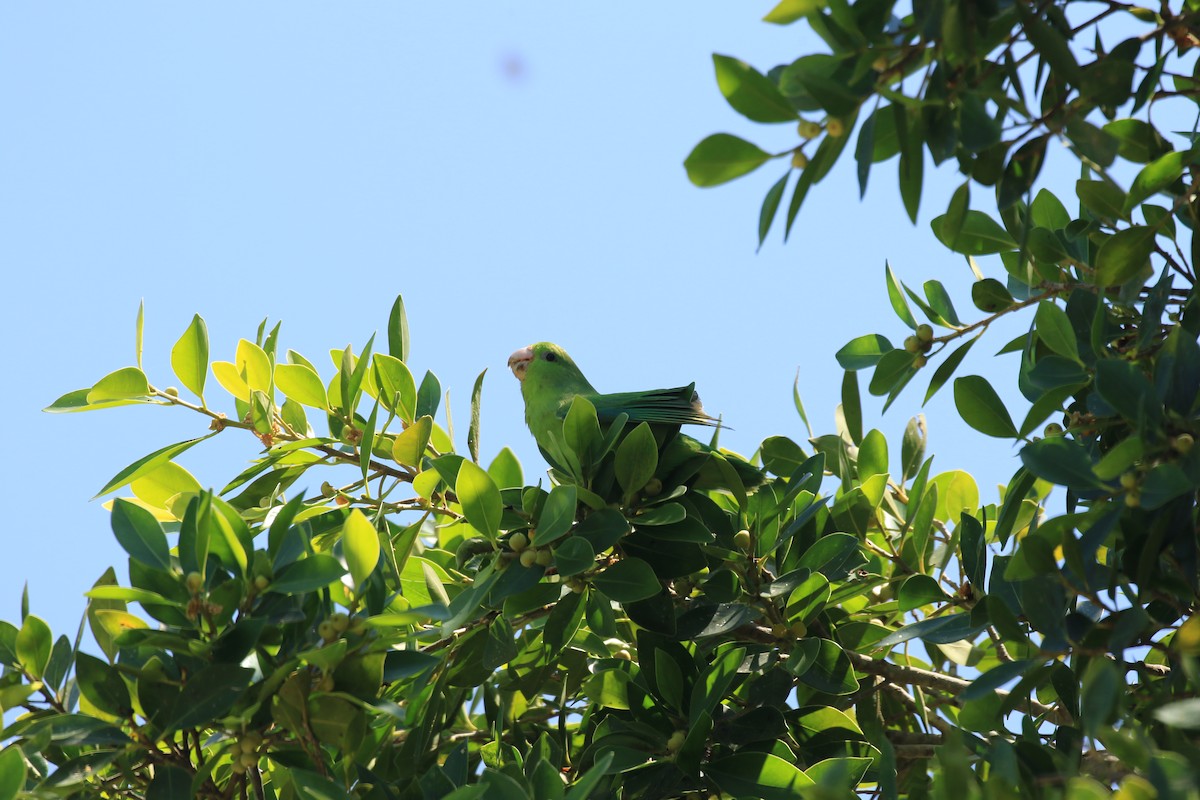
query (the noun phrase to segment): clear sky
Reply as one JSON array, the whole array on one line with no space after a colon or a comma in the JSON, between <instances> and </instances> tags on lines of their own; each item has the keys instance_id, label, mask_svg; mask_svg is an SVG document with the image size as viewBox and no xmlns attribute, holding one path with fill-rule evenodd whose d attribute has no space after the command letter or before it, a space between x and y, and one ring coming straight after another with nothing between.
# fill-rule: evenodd
<instances>
[{"instance_id":1,"label":"clear sky","mask_svg":"<svg viewBox=\"0 0 1200 800\"><path fill-rule=\"evenodd\" d=\"M812 192L786 247L777 233L755 254L758 203L784 168L783 160L727 187L700 191L687 182L681 162L700 138L725 129L780 151L796 144L794 126L753 126L727 108L712 78L712 52L739 56L764 70L818 48L802 27L779 28L758 21L771 3L643 3L622 8L539 2L469 4L258 2L190 3L4 3L0 13L0 256L6 290L0 330L10 355L0 405L8 447L0 467L7 498L0 569L0 619L16 620L22 583L29 581L33 611L70 637L84 608L82 593L110 563L125 577L125 563L95 492L123 466L158 447L204 433L204 421L184 411L140 407L62 416L40 413L53 399L134 361L134 321L139 299L147 305L145 366L154 385L174 384L168 351L197 311L207 320L214 359L231 359L238 337L252 338L261 319L283 320L282 341L333 374L326 351L384 331L393 298L402 292L409 310L414 372L433 369L450 392L462 448L472 380L484 367L482 446L485 462L507 443L534 479L544 468L523 423L518 386L504 366L509 352L534 340L562 343L601 392L697 383L707 409L735 427L721 442L748 455L766 435L806 436L791 402L794 373L817 432L831 432L842 376L832 354L853 336L880 331L898 343L906 333L889 309L882 279L885 258L910 285L941 278L970 319L970 270L928 232L955 185L952 173L928 177L919 225L908 224L895 187L895 161L876 166L866 201L860 203L850 158ZM969 432L953 412L948 388L927 407L937 468L974 471L989 502L1016 467L1014 446ZM220 486L255 456L255 441L232 430L181 459L203 484ZM918 378L879 422L877 400L865 398L868 419L895 441L919 406L927 378ZM1016 361L990 358L1018 329L1008 328L976 347L963 369L1012 384ZM210 403L233 411L210 377Z\"/></svg>"}]
</instances>

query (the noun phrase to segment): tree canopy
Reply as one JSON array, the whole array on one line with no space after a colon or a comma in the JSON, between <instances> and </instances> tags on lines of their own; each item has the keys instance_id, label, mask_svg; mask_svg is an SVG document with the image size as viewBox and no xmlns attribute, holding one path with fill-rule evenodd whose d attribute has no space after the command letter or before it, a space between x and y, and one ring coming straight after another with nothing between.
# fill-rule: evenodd
<instances>
[{"instance_id":1,"label":"tree canopy","mask_svg":"<svg viewBox=\"0 0 1200 800\"><path fill-rule=\"evenodd\" d=\"M381 339L333 350L329 367L284 347L279 323L237 341L231 361L213 360L204 319L197 314L171 348L172 379L144 372L139 312L135 363L61 397L46 410L71 413L138 404L197 414L197 437L156 449L110 479L112 533L129 557L125 585L110 566L89 590L85 622L100 652L50 628L26 604L17 623L0 622L0 703L8 719L0 761L0 797L544 798L1063 797L1197 798L1200 648L1197 492L1200 487L1200 299L1195 288L1197 37L1200 4L920 2L907 12L884 0L782 0L766 21L811 26L828 48L764 72L730 56L714 56L718 88L733 108L754 122L795 125L799 144L775 155L728 133L704 138L684 163L694 184L716 186L779 159L788 165L763 202L758 235L765 240L788 197L783 234L852 140L862 191L875 164L897 159L904 210L915 221L927 162L955 168L964 179L932 226L936 241L967 258L976 275L968 315L937 280L913 290L887 269L885 287L905 339L867 332L837 351L845 376L837 427L801 442L779 435L761 441L750 473L717 440L680 462L673 457L674 427L613 419L579 396L559 419L547 478L528 475L509 449L480 462L482 374L473 386L470 418L455 431L434 373L412 374L404 300L397 298ZM934 472L920 416L896 443L864 427L859 372L886 408L918 374L930 372L925 399L950 384L959 414L980 435L1018 442L1021 466L993 499L965 471ZM986 377L955 373L994 320L1025 315L1029 330L1000 348L1021 355L1015 385L1031 408L1018 420ZM206 489L176 459L214 436L242 436L255 455L219 490ZM1037 181L1049 148L1060 143L1081 168L1071 196L1059 197ZM1191 131L1160 128L1182 108Z\"/></svg>"}]
</instances>

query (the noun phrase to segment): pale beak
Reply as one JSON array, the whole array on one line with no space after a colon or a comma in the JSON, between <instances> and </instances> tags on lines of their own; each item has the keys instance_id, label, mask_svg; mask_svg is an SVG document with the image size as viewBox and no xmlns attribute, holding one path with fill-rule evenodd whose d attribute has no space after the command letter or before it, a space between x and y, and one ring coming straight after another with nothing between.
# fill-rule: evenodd
<instances>
[{"instance_id":1,"label":"pale beak","mask_svg":"<svg viewBox=\"0 0 1200 800\"><path fill-rule=\"evenodd\" d=\"M534 358L534 354L531 346L527 346L514 352L509 358L507 364L519 381L524 379L527 367Z\"/></svg>"}]
</instances>

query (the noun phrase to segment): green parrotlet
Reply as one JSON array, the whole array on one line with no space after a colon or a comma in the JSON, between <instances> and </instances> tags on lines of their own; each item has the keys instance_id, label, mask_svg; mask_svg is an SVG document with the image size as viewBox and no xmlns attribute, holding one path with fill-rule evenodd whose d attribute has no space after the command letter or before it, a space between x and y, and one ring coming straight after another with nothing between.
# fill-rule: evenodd
<instances>
[{"instance_id":1,"label":"green parrotlet","mask_svg":"<svg viewBox=\"0 0 1200 800\"><path fill-rule=\"evenodd\" d=\"M714 450L694 439L677 433L683 424L717 426L718 420L704 412L693 384L669 389L603 394L597 391L566 352L554 343L540 342L517 350L509 358L508 365L521 384L527 424L542 452L553 465L554 438L561 435L562 423L575 397L584 396L595 407L600 425L610 424L622 414L628 415L627 430L642 422L649 423L660 445L660 478L678 483L687 481L699 488L723 488L719 469L705 468ZM722 456L733 466L745 488L749 491L764 482L765 476L750 464L736 457Z\"/></svg>"}]
</instances>

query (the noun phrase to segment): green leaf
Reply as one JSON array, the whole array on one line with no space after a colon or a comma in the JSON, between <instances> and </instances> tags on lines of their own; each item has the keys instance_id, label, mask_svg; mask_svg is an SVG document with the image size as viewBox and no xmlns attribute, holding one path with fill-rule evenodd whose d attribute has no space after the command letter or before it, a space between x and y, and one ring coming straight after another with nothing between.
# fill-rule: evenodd
<instances>
[{"instance_id":1,"label":"green leaf","mask_svg":"<svg viewBox=\"0 0 1200 800\"><path fill-rule=\"evenodd\" d=\"M1094 473L1092 459L1082 445L1064 435L1042 439L1024 447L1020 454L1022 462L1029 472L1042 479L1077 490L1102 488L1103 484Z\"/></svg>"},{"instance_id":2,"label":"green leaf","mask_svg":"<svg viewBox=\"0 0 1200 800\"><path fill-rule=\"evenodd\" d=\"M1002 226L986 214L975 210L966 210L961 226L956 235L950 230L943 230L949 215L942 215L931 221L931 227L935 235L945 246L955 252L971 256L986 255L1016 249L1016 243Z\"/></svg>"},{"instance_id":3,"label":"green leaf","mask_svg":"<svg viewBox=\"0 0 1200 800\"><path fill-rule=\"evenodd\" d=\"M979 337L978 336L965 342L955 350L939 365L929 383L922 405L925 405L952 375Z\"/></svg>"},{"instance_id":4,"label":"green leaf","mask_svg":"<svg viewBox=\"0 0 1200 800\"><path fill-rule=\"evenodd\" d=\"M20 746L16 743L11 743L0 751L0 800L14 800L25 787L27 773L24 756Z\"/></svg>"},{"instance_id":5,"label":"green leaf","mask_svg":"<svg viewBox=\"0 0 1200 800\"><path fill-rule=\"evenodd\" d=\"M494 541L498 533L503 509L503 503L499 490L486 471L471 461L464 460L459 469L455 487L456 494L463 508L464 513L470 525Z\"/></svg>"},{"instance_id":6,"label":"green leaf","mask_svg":"<svg viewBox=\"0 0 1200 800\"><path fill-rule=\"evenodd\" d=\"M150 388L145 374L139 369L135 367L126 367L110 373L98 381L87 394L87 404L93 404L117 400L123 400L146 397L150 395Z\"/></svg>"},{"instance_id":7,"label":"green leaf","mask_svg":"<svg viewBox=\"0 0 1200 800\"><path fill-rule=\"evenodd\" d=\"M377 353L373 358L375 380L378 385L379 397L385 408L395 412L404 422L411 423L414 419L418 405L417 390L412 373L404 362L388 354Z\"/></svg>"},{"instance_id":8,"label":"green leaf","mask_svg":"<svg viewBox=\"0 0 1200 800\"><path fill-rule=\"evenodd\" d=\"M954 385L955 405L961 417L973 428L987 435L1002 438L1016 438L1017 431L1012 419L1000 398L987 380L980 376L965 376L955 380Z\"/></svg>"},{"instance_id":9,"label":"green leaf","mask_svg":"<svg viewBox=\"0 0 1200 800\"><path fill-rule=\"evenodd\" d=\"M806 16L819 12L827 6L827 0L782 0L763 17L763 21L780 25L787 25Z\"/></svg>"},{"instance_id":10,"label":"green leaf","mask_svg":"<svg viewBox=\"0 0 1200 800\"><path fill-rule=\"evenodd\" d=\"M175 703L173 719L165 725L164 733L195 727L206 727L229 710L253 677L256 670L222 663L214 663L193 674L185 684Z\"/></svg>"},{"instance_id":11,"label":"green leaf","mask_svg":"<svg viewBox=\"0 0 1200 800\"><path fill-rule=\"evenodd\" d=\"M397 463L419 468L432 433L433 419L426 414L415 421L394 438L392 450L393 458Z\"/></svg>"},{"instance_id":12,"label":"green leaf","mask_svg":"<svg viewBox=\"0 0 1200 800\"><path fill-rule=\"evenodd\" d=\"M537 525L533 538L533 544L540 547L547 545L567 534L574 521L578 500L576 486L565 484L553 488L546 500L537 521Z\"/></svg>"},{"instance_id":13,"label":"green leaf","mask_svg":"<svg viewBox=\"0 0 1200 800\"><path fill-rule=\"evenodd\" d=\"M689 180L696 186L709 187L725 183L753 171L770 159L770 155L751 143L729 134L712 134L698 144L684 162Z\"/></svg>"},{"instance_id":14,"label":"green leaf","mask_svg":"<svg viewBox=\"0 0 1200 800\"><path fill-rule=\"evenodd\" d=\"M816 784L796 766L777 756L762 752L741 752L713 761L706 766L705 771L724 793L737 797L752 797L764 800L794 800L802 795L802 790Z\"/></svg>"},{"instance_id":15,"label":"green leaf","mask_svg":"<svg viewBox=\"0 0 1200 800\"><path fill-rule=\"evenodd\" d=\"M209 340L205 321L197 314L173 347L171 353L171 364L174 372L184 386L203 401L204 388L208 371L209 351Z\"/></svg>"},{"instance_id":16,"label":"green leaf","mask_svg":"<svg viewBox=\"0 0 1200 800\"><path fill-rule=\"evenodd\" d=\"M1095 282L1097 286L1105 287L1121 285L1135 277L1147 266L1150 254L1154 251L1155 230L1149 227L1135 225L1114 234L1106 240L1097 253L1095 261Z\"/></svg>"},{"instance_id":17,"label":"green leaf","mask_svg":"<svg viewBox=\"0 0 1200 800\"><path fill-rule=\"evenodd\" d=\"M289 398L307 406L324 410L328 410L328 401L324 385L317 373L304 364L278 364L275 368L274 378L276 387Z\"/></svg>"},{"instance_id":18,"label":"green leaf","mask_svg":"<svg viewBox=\"0 0 1200 800\"><path fill-rule=\"evenodd\" d=\"M127 716L132 710L129 691L118 670L104 661L81 652L75 655L76 677L80 691L91 704L104 713L120 717Z\"/></svg>"},{"instance_id":19,"label":"green leaf","mask_svg":"<svg viewBox=\"0 0 1200 800\"><path fill-rule=\"evenodd\" d=\"M568 577L579 574L595 566L595 554L590 543L582 537L572 536L563 541L554 548L554 563L559 575L564 577Z\"/></svg>"},{"instance_id":20,"label":"green leaf","mask_svg":"<svg viewBox=\"0 0 1200 800\"><path fill-rule=\"evenodd\" d=\"M20 664L27 675L34 679L39 679L43 677L51 655L53 640L52 631L45 621L34 615L26 615L15 639L15 651Z\"/></svg>"},{"instance_id":21,"label":"green leaf","mask_svg":"<svg viewBox=\"0 0 1200 800\"><path fill-rule=\"evenodd\" d=\"M814 573L819 573L831 580L843 580L848 572L866 563L857 538L849 533L835 532L821 537L806 550L796 564L796 569L805 568Z\"/></svg>"},{"instance_id":22,"label":"green leaf","mask_svg":"<svg viewBox=\"0 0 1200 800\"><path fill-rule=\"evenodd\" d=\"M521 465L514 452L509 447L503 447L486 469L498 487L502 489L522 487L524 483Z\"/></svg>"},{"instance_id":23,"label":"green leaf","mask_svg":"<svg viewBox=\"0 0 1200 800\"><path fill-rule=\"evenodd\" d=\"M644 487L653 476L658 466L658 450L652 431L647 423L643 422L627 434L617 449L614 466L617 480L627 495L631 495Z\"/></svg>"},{"instance_id":24,"label":"green leaf","mask_svg":"<svg viewBox=\"0 0 1200 800\"><path fill-rule=\"evenodd\" d=\"M849 371L864 369L876 365L883 355L895 349L887 338L879 334L867 334L853 339L836 352L835 357L842 368Z\"/></svg>"},{"instance_id":25,"label":"green leaf","mask_svg":"<svg viewBox=\"0 0 1200 800\"><path fill-rule=\"evenodd\" d=\"M1126 194L1117 187L1109 182L1092 180L1079 180L1076 184L1076 193L1082 206L1100 219L1113 221L1130 218L1124 210Z\"/></svg>"},{"instance_id":26,"label":"green leaf","mask_svg":"<svg viewBox=\"0 0 1200 800\"><path fill-rule=\"evenodd\" d=\"M980 310L989 313L994 313L1011 307L1016 302L1003 283L993 278L984 278L973 283L971 292L974 305Z\"/></svg>"},{"instance_id":27,"label":"green leaf","mask_svg":"<svg viewBox=\"0 0 1200 800\"><path fill-rule=\"evenodd\" d=\"M1104 132L1114 137L1118 143L1118 152L1121 157L1132 162L1146 164L1159 157L1168 146L1163 140L1154 126L1143 120L1130 118L1111 121L1103 126Z\"/></svg>"},{"instance_id":28,"label":"green leaf","mask_svg":"<svg viewBox=\"0 0 1200 800\"><path fill-rule=\"evenodd\" d=\"M346 572L338 560L330 555L317 553L290 564L281 571L270 584L268 591L284 594L304 594L323 588L340 579Z\"/></svg>"},{"instance_id":29,"label":"green leaf","mask_svg":"<svg viewBox=\"0 0 1200 800\"><path fill-rule=\"evenodd\" d=\"M795 122L797 118L796 110L779 91L774 83L745 62L728 56L714 54L713 59L719 89L734 110L752 121L763 123Z\"/></svg>"},{"instance_id":30,"label":"green leaf","mask_svg":"<svg viewBox=\"0 0 1200 800\"><path fill-rule=\"evenodd\" d=\"M1122 210L1126 216L1136 207L1151 196L1162 191L1180 179L1188 156L1188 152L1177 151L1168 153L1145 166L1135 178L1127 196Z\"/></svg>"},{"instance_id":31,"label":"green leaf","mask_svg":"<svg viewBox=\"0 0 1200 800\"><path fill-rule=\"evenodd\" d=\"M860 480L865 480L875 475L888 473L888 447L886 439L880 431L872 428L864 437L859 448L858 461L858 474Z\"/></svg>"},{"instance_id":32,"label":"green leaf","mask_svg":"<svg viewBox=\"0 0 1200 800\"><path fill-rule=\"evenodd\" d=\"M352 510L347 517L342 530L343 553L355 587L361 587L373 571L379 560L381 548L378 534L374 526L358 508Z\"/></svg>"},{"instance_id":33,"label":"green leaf","mask_svg":"<svg viewBox=\"0 0 1200 800\"><path fill-rule=\"evenodd\" d=\"M388 352L390 356L406 363L409 356L410 344L409 327L402 296L398 295L390 312L388 326Z\"/></svg>"},{"instance_id":34,"label":"green leaf","mask_svg":"<svg viewBox=\"0 0 1200 800\"><path fill-rule=\"evenodd\" d=\"M473 387L470 406L471 410L467 441L469 454L473 462L478 463L479 457L480 415L481 392L484 379L487 369L485 368L478 376Z\"/></svg>"},{"instance_id":35,"label":"green leaf","mask_svg":"<svg viewBox=\"0 0 1200 800\"><path fill-rule=\"evenodd\" d=\"M899 607L900 611L906 613L930 604L943 603L952 600L941 588L935 579L927 575L920 574L911 576L905 580L898 593Z\"/></svg>"},{"instance_id":36,"label":"green leaf","mask_svg":"<svg viewBox=\"0 0 1200 800\"><path fill-rule=\"evenodd\" d=\"M1001 212L1006 210L1028 195L1043 165L1049 133L1030 140L1025 144L1011 157L998 187L997 207Z\"/></svg>"},{"instance_id":37,"label":"green leaf","mask_svg":"<svg viewBox=\"0 0 1200 800\"><path fill-rule=\"evenodd\" d=\"M1200 729L1200 698L1189 698L1172 702L1159 707L1153 712L1153 716L1160 722L1169 727L1188 729Z\"/></svg>"},{"instance_id":38,"label":"green leaf","mask_svg":"<svg viewBox=\"0 0 1200 800\"><path fill-rule=\"evenodd\" d=\"M113 504L110 521L116 540L130 557L154 569L170 572L172 565L168 543L161 526L150 511L134 503L118 497Z\"/></svg>"},{"instance_id":39,"label":"green leaf","mask_svg":"<svg viewBox=\"0 0 1200 800\"><path fill-rule=\"evenodd\" d=\"M95 497L99 497L124 486L152 472L193 446L202 441L216 435L215 431L205 436L166 446L134 462L122 470L115 476L99 491Z\"/></svg>"},{"instance_id":40,"label":"green leaf","mask_svg":"<svg viewBox=\"0 0 1200 800\"><path fill-rule=\"evenodd\" d=\"M595 406L584 396L578 394L572 401L563 423L563 436L567 445L575 454L586 471L597 461L603 447L604 439L601 431Z\"/></svg>"},{"instance_id":41,"label":"green leaf","mask_svg":"<svg viewBox=\"0 0 1200 800\"><path fill-rule=\"evenodd\" d=\"M941 282L934 280L928 280L922 286L930 306L940 319L950 326L958 326L962 324L958 317L949 294Z\"/></svg>"},{"instance_id":42,"label":"green leaf","mask_svg":"<svg viewBox=\"0 0 1200 800\"><path fill-rule=\"evenodd\" d=\"M784 174L768 191L764 197L760 212L758 232L758 244L761 249L775 217L791 171Z\"/></svg>"},{"instance_id":43,"label":"green leaf","mask_svg":"<svg viewBox=\"0 0 1200 800\"><path fill-rule=\"evenodd\" d=\"M640 558L628 557L610 566L593 579L595 587L614 600L623 603L633 602L655 596L661 591L661 585L650 565Z\"/></svg>"},{"instance_id":44,"label":"green leaf","mask_svg":"<svg viewBox=\"0 0 1200 800\"><path fill-rule=\"evenodd\" d=\"M855 113L864 96L857 93L847 78L844 59L835 55L823 54L814 54L801 57L785 68L780 76L780 91L795 101L803 108L811 108L814 103L833 117L846 117ZM845 135L837 138L844 140L849 138L850 126L846 125Z\"/></svg>"},{"instance_id":45,"label":"green leaf","mask_svg":"<svg viewBox=\"0 0 1200 800\"><path fill-rule=\"evenodd\" d=\"M868 390L872 395L881 396L891 393L906 384L915 372L914 363L916 354L900 349L896 349L885 354L878 363L868 386Z\"/></svg>"},{"instance_id":46,"label":"green leaf","mask_svg":"<svg viewBox=\"0 0 1200 800\"><path fill-rule=\"evenodd\" d=\"M1083 675L1080 698L1080 709L1082 713L1082 731L1086 736L1093 737L1102 729L1110 726L1122 695L1127 688L1115 665L1105 657L1097 657L1090 660Z\"/></svg>"},{"instance_id":47,"label":"green leaf","mask_svg":"<svg viewBox=\"0 0 1200 800\"><path fill-rule=\"evenodd\" d=\"M1034 325L1040 340L1053 352L1078 362L1079 358L1074 329L1066 312L1052 301L1045 300L1039 303L1035 315Z\"/></svg>"},{"instance_id":48,"label":"green leaf","mask_svg":"<svg viewBox=\"0 0 1200 800\"><path fill-rule=\"evenodd\" d=\"M889 264L885 262L885 281L890 302L899 319L911 328L916 330L917 324L912 314L904 297L904 286L896 276Z\"/></svg>"}]
</instances>

